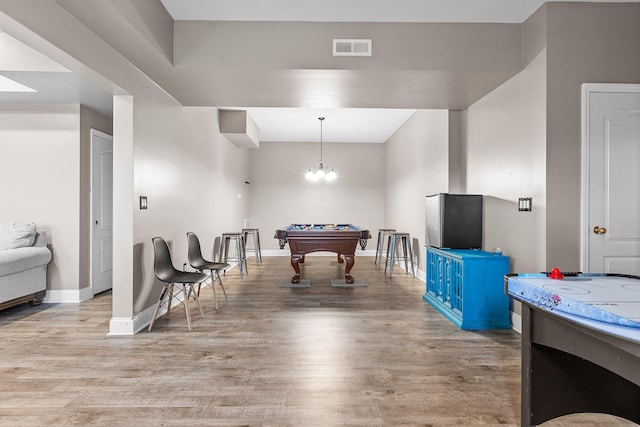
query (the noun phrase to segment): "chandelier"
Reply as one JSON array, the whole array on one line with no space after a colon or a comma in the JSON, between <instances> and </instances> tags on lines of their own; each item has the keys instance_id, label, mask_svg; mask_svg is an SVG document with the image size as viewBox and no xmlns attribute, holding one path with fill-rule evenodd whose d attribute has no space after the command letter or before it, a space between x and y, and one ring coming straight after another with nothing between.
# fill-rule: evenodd
<instances>
[{"instance_id":1,"label":"chandelier","mask_svg":"<svg viewBox=\"0 0 640 427\"><path fill-rule=\"evenodd\" d=\"M320 123L320 161L318 165L313 167L313 171L311 166L305 176L306 179L315 182L323 179L327 181L332 181L336 179L337 175L333 168L334 167L325 166L323 162L323 148L322 129L323 125L324 117L319 117Z\"/></svg>"}]
</instances>

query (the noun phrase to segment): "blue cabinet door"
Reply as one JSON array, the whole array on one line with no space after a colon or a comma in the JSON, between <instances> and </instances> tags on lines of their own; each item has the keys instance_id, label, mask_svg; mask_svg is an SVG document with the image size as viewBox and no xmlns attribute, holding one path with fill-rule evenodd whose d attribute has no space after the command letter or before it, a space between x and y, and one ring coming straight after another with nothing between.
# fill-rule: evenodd
<instances>
[{"instance_id":1,"label":"blue cabinet door","mask_svg":"<svg viewBox=\"0 0 640 427\"><path fill-rule=\"evenodd\" d=\"M462 329L474 330L510 328L509 309L509 298L504 292L504 275L509 274L509 257L477 250L451 250L428 247L427 252L427 272L426 291L423 298L432 305L453 323Z\"/></svg>"}]
</instances>

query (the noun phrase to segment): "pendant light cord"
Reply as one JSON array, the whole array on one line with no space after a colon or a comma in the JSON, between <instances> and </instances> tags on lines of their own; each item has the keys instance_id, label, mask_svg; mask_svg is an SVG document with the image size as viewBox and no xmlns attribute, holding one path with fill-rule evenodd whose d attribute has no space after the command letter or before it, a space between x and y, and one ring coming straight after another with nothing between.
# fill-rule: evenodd
<instances>
[{"instance_id":1,"label":"pendant light cord","mask_svg":"<svg viewBox=\"0 0 640 427\"><path fill-rule=\"evenodd\" d=\"M323 120L326 118L322 117L319 117L320 123L321 123L320 134L320 164L323 164Z\"/></svg>"}]
</instances>

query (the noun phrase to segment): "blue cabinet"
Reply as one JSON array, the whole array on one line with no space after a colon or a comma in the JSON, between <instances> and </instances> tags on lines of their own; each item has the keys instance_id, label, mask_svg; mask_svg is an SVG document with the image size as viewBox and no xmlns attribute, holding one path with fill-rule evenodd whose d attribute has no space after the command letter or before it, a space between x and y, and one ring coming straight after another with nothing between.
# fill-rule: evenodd
<instances>
[{"instance_id":1,"label":"blue cabinet","mask_svg":"<svg viewBox=\"0 0 640 427\"><path fill-rule=\"evenodd\" d=\"M459 328L466 330L501 329L510 328L509 309L509 299L504 290L504 275L509 273L509 257L472 249L441 249L428 247L426 253L426 291L423 298L439 311Z\"/></svg>"}]
</instances>

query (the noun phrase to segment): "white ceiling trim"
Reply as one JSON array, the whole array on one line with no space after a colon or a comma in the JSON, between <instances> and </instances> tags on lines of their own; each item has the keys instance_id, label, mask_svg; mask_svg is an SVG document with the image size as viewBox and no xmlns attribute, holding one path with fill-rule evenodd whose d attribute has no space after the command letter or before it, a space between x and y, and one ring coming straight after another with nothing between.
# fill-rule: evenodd
<instances>
[{"instance_id":1,"label":"white ceiling trim","mask_svg":"<svg viewBox=\"0 0 640 427\"><path fill-rule=\"evenodd\" d=\"M69 70L53 60L49 58L3 31L0 31L0 71L23 71L46 72L71 72Z\"/></svg>"},{"instance_id":2,"label":"white ceiling trim","mask_svg":"<svg viewBox=\"0 0 640 427\"><path fill-rule=\"evenodd\" d=\"M0 75L0 92L35 92L35 90L27 86L21 84L4 76Z\"/></svg>"}]
</instances>

